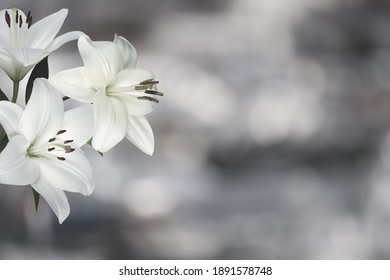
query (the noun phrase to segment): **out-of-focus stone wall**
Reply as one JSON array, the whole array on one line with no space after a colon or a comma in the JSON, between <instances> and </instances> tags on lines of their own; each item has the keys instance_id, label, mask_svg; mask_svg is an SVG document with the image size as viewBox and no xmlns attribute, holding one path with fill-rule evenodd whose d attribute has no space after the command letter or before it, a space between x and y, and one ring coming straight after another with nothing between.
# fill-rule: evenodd
<instances>
[{"instance_id":1,"label":"out-of-focus stone wall","mask_svg":"<svg viewBox=\"0 0 390 280\"><path fill-rule=\"evenodd\" d=\"M35 21L63 7L69 8L69 15L61 32L83 30L94 40L112 40L115 33L128 38L137 49L139 55L138 66L152 70L160 82L159 89L166 94L149 118L155 133L156 148L154 157L147 157L125 140L102 158L87 147L86 151L92 162L96 176L95 194L87 198L69 194L71 214L61 226L47 205L42 203L36 214L30 188L2 186L0 190L0 258L63 258L114 259L123 258L228 259L320 259L324 258L377 259L390 257L389 224L390 206L390 90L390 4L383 0L352 0L312 1L308 0L166 1L36 1L26 4L21 1L2 1L1 9L15 5L27 11L31 9ZM50 56L51 72L82 65L74 42ZM5 89L10 86L4 77L0 76Z\"/></svg>"}]
</instances>

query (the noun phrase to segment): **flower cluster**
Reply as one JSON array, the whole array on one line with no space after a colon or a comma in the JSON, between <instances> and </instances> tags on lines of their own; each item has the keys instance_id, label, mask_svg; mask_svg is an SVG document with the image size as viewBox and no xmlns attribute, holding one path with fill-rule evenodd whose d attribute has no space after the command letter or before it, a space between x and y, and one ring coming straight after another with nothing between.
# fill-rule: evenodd
<instances>
[{"instance_id":1,"label":"flower cluster","mask_svg":"<svg viewBox=\"0 0 390 280\"><path fill-rule=\"evenodd\" d=\"M64 191L75 192L90 196L94 188L93 172L90 163L80 147L89 142L96 151L103 153L111 149L125 137L146 154L152 155L154 148L154 138L152 130L145 116L152 111L162 93L156 90L156 82L151 72L136 67L137 54L135 49L125 38L116 35L113 41L93 41L81 31L73 31L56 37L67 15L67 10L63 9L33 24L33 20L30 12L26 15L20 9L14 8L0 11L0 66L13 82L13 92L11 102L5 93L0 90L0 121L3 131L0 135L0 183L12 185L29 185L33 188L36 207L41 195L53 210L61 223L66 219L70 212L70 207ZM54 51L66 43L78 39L78 49L84 66L59 72L49 78L47 57ZM17 105L20 81L30 72L25 94L26 104L25 109ZM83 103L80 107L64 111L64 101L70 98Z\"/></svg>"}]
</instances>

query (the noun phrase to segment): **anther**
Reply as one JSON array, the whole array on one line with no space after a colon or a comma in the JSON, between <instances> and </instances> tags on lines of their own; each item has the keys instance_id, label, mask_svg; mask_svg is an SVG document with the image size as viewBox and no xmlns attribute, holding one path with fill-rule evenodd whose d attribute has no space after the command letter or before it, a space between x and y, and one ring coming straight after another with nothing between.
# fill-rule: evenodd
<instances>
[{"instance_id":1,"label":"anther","mask_svg":"<svg viewBox=\"0 0 390 280\"><path fill-rule=\"evenodd\" d=\"M29 29L32 24L32 20L31 11L30 10L27 16L26 21L26 22L28 26Z\"/></svg>"},{"instance_id":2,"label":"anther","mask_svg":"<svg viewBox=\"0 0 390 280\"><path fill-rule=\"evenodd\" d=\"M57 132L57 136L58 135L62 134L66 132L66 130L62 129L64 130L60 130Z\"/></svg>"},{"instance_id":3,"label":"anther","mask_svg":"<svg viewBox=\"0 0 390 280\"><path fill-rule=\"evenodd\" d=\"M66 159L63 157L57 157L58 160L63 161Z\"/></svg>"},{"instance_id":4,"label":"anther","mask_svg":"<svg viewBox=\"0 0 390 280\"><path fill-rule=\"evenodd\" d=\"M147 96L140 96L142 97L137 97L137 99L142 100L146 100L151 101L157 103L159 103L159 100L155 98Z\"/></svg>"},{"instance_id":5,"label":"anther","mask_svg":"<svg viewBox=\"0 0 390 280\"><path fill-rule=\"evenodd\" d=\"M145 90L145 93L150 94L161 96L165 95L164 94L164 93L158 91L152 90Z\"/></svg>"},{"instance_id":6,"label":"anther","mask_svg":"<svg viewBox=\"0 0 390 280\"><path fill-rule=\"evenodd\" d=\"M22 18L22 17L20 14L19 19L19 26L21 29L23 21Z\"/></svg>"},{"instance_id":7,"label":"anther","mask_svg":"<svg viewBox=\"0 0 390 280\"><path fill-rule=\"evenodd\" d=\"M8 26L10 27L11 23L10 20L10 16L7 10L5 13L5 19Z\"/></svg>"},{"instance_id":8,"label":"anther","mask_svg":"<svg viewBox=\"0 0 390 280\"><path fill-rule=\"evenodd\" d=\"M152 79L150 79L140 82L140 85L154 85L159 83L159 81L156 81Z\"/></svg>"},{"instance_id":9,"label":"anther","mask_svg":"<svg viewBox=\"0 0 390 280\"><path fill-rule=\"evenodd\" d=\"M160 81L155 81L152 79L148 79L150 80L146 80L140 83L141 86L145 86L147 90L148 89L152 89L154 85L158 84L159 82Z\"/></svg>"},{"instance_id":10,"label":"anther","mask_svg":"<svg viewBox=\"0 0 390 280\"><path fill-rule=\"evenodd\" d=\"M51 140L50 138L48 142L52 142L56 140L56 138L51 138Z\"/></svg>"},{"instance_id":11,"label":"anther","mask_svg":"<svg viewBox=\"0 0 390 280\"><path fill-rule=\"evenodd\" d=\"M19 17L18 10L16 10L16 24L18 24L18 19Z\"/></svg>"},{"instance_id":12,"label":"anther","mask_svg":"<svg viewBox=\"0 0 390 280\"><path fill-rule=\"evenodd\" d=\"M50 147L52 148L48 148L49 153L50 152L54 150L56 148L54 147Z\"/></svg>"},{"instance_id":13,"label":"anther","mask_svg":"<svg viewBox=\"0 0 390 280\"><path fill-rule=\"evenodd\" d=\"M75 140L65 140L64 143L65 144L71 143Z\"/></svg>"}]
</instances>

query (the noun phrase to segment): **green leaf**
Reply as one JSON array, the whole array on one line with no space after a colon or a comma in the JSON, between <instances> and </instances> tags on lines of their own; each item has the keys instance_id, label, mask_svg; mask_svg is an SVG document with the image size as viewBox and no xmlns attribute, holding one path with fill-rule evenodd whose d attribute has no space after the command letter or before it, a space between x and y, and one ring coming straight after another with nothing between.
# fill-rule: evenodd
<instances>
[{"instance_id":1,"label":"green leaf","mask_svg":"<svg viewBox=\"0 0 390 280\"><path fill-rule=\"evenodd\" d=\"M4 149L8 142L8 138L3 128L1 128L0 137L0 152ZM2 90L0 88L0 101L7 100L5 101L9 101L8 98Z\"/></svg>"},{"instance_id":2,"label":"green leaf","mask_svg":"<svg viewBox=\"0 0 390 280\"><path fill-rule=\"evenodd\" d=\"M32 188L34 199L36 210L37 212L38 210L39 202L40 198L40 194L39 193L35 191L36 190Z\"/></svg>"},{"instance_id":3,"label":"green leaf","mask_svg":"<svg viewBox=\"0 0 390 280\"><path fill-rule=\"evenodd\" d=\"M40 61L34 68L29 78L26 88L25 99L27 104L30 98L32 91L33 87L33 83L36 78L48 78L49 76L48 57L46 57Z\"/></svg>"},{"instance_id":4,"label":"green leaf","mask_svg":"<svg viewBox=\"0 0 390 280\"><path fill-rule=\"evenodd\" d=\"M3 151L3 150L7 144L8 142L8 138L4 130L3 129L0 133L0 152Z\"/></svg>"},{"instance_id":5,"label":"green leaf","mask_svg":"<svg viewBox=\"0 0 390 280\"><path fill-rule=\"evenodd\" d=\"M1 89L0 87L0 101L6 100L4 101L9 101L8 97L7 97L3 91Z\"/></svg>"}]
</instances>

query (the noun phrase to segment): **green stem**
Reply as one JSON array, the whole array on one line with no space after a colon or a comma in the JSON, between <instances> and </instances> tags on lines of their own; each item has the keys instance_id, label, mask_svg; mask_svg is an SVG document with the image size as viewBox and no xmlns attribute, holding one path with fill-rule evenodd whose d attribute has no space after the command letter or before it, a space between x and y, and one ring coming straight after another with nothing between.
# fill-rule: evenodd
<instances>
[{"instance_id":1,"label":"green stem","mask_svg":"<svg viewBox=\"0 0 390 280\"><path fill-rule=\"evenodd\" d=\"M13 86L13 94L11 102L16 103L18 97L19 85L20 81L14 81Z\"/></svg>"}]
</instances>

